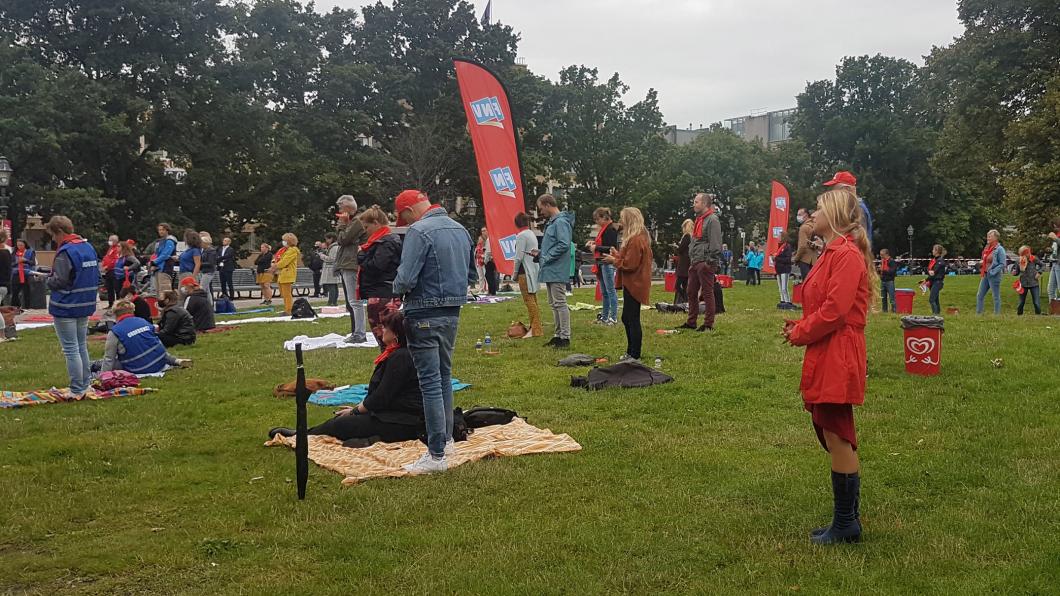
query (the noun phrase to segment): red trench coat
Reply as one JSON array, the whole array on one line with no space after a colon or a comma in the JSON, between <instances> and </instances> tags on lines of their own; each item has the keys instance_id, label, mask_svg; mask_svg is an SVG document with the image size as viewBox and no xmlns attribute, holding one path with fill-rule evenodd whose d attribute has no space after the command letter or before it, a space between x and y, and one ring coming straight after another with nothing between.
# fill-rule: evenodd
<instances>
[{"instance_id":1,"label":"red trench coat","mask_svg":"<svg viewBox=\"0 0 1060 596\"><path fill-rule=\"evenodd\" d=\"M806 405L824 403L861 405L864 401L866 382L866 353L865 328L870 292L865 257L850 236L836 238L828 245L804 282L803 297L803 317L794 327L788 336L793 345L806 347L800 387Z\"/></svg>"}]
</instances>

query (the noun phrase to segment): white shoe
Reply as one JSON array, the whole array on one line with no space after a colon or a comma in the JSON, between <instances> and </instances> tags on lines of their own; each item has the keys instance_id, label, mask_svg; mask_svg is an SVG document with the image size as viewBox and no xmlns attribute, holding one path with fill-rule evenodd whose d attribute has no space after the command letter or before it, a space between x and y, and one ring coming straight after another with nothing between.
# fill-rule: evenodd
<instances>
[{"instance_id":1,"label":"white shoe","mask_svg":"<svg viewBox=\"0 0 1060 596\"><path fill-rule=\"evenodd\" d=\"M444 449L444 454L447 458L455 454L455 441L451 438L447 440Z\"/></svg>"},{"instance_id":2,"label":"white shoe","mask_svg":"<svg viewBox=\"0 0 1060 596\"><path fill-rule=\"evenodd\" d=\"M412 475L420 475L438 473L447 471L448 465L446 458L435 458L427 451L417 461L411 464L404 466L405 470Z\"/></svg>"}]
</instances>

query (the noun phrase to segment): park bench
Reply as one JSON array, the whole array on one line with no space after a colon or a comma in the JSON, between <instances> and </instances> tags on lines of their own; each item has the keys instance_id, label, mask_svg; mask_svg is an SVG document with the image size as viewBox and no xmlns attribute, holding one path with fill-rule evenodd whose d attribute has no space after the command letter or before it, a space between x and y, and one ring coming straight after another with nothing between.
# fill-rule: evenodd
<instances>
[{"instance_id":1,"label":"park bench","mask_svg":"<svg viewBox=\"0 0 1060 596\"><path fill-rule=\"evenodd\" d=\"M246 268L240 268L233 271L233 288L236 294L235 299L252 298L256 292L260 297L260 289L256 281L256 270ZM313 271L307 268L299 267L297 271L296 281L293 286L293 294L297 296L307 296L313 291ZM220 274L218 273L211 282L210 290L214 296L220 295ZM278 285L273 282L273 287L278 295Z\"/></svg>"}]
</instances>

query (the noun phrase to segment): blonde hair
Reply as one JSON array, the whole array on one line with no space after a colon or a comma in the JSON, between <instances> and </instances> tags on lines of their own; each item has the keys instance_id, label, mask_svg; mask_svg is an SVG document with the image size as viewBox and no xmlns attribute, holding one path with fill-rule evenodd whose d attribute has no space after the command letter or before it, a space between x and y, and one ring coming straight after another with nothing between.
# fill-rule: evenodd
<instances>
[{"instance_id":1,"label":"blonde hair","mask_svg":"<svg viewBox=\"0 0 1060 596\"><path fill-rule=\"evenodd\" d=\"M694 221L691 219L685 219L682 223L681 229L683 235L689 235L693 233L694 229Z\"/></svg>"},{"instance_id":2,"label":"blonde hair","mask_svg":"<svg viewBox=\"0 0 1060 596\"><path fill-rule=\"evenodd\" d=\"M1024 245L1019 248L1018 254L1020 258L1020 267L1021 271L1027 268L1029 263L1032 252L1031 248L1027 245Z\"/></svg>"},{"instance_id":3,"label":"blonde hair","mask_svg":"<svg viewBox=\"0 0 1060 596\"><path fill-rule=\"evenodd\" d=\"M874 257L871 251L869 239L862 218L862 212L856 195L851 188L840 188L823 193L817 197L818 209L814 217L823 216L833 233L838 236L850 236L861 251L865 260L867 280L869 284L871 300L878 298L879 278L874 265Z\"/></svg>"},{"instance_id":4,"label":"blonde hair","mask_svg":"<svg viewBox=\"0 0 1060 596\"><path fill-rule=\"evenodd\" d=\"M947 253L946 249L940 244L935 244L932 249L933 253L937 252L939 258L945 257Z\"/></svg>"},{"instance_id":5,"label":"blonde hair","mask_svg":"<svg viewBox=\"0 0 1060 596\"><path fill-rule=\"evenodd\" d=\"M298 243L298 239L296 235L289 232L282 235L281 239L287 241L287 247L296 247Z\"/></svg>"},{"instance_id":6,"label":"blonde hair","mask_svg":"<svg viewBox=\"0 0 1060 596\"><path fill-rule=\"evenodd\" d=\"M624 243L638 235L643 233L648 239L649 244L651 240L645 225L643 216L640 210L634 207L626 207L621 210L620 215L620 221L622 229Z\"/></svg>"},{"instance_id":7,"label":"blonde hair","mask_svg":"<svg viewBox=\"0 0 1060 596\"><path fill-rule=\"evenodd\" d=\"M373 205L365 210L359 217L362 223L373 223L382 226L390 226L390 221L388 216L380 207Z\"/></svg>"},{"instance_id":8,"label":"blonde hair","mask_svg":"<svg viewBox=\"0 0 1060 596\"><path fill-rule=\"evenodd\" d=\"M212 246L213 242L212 241L212 237L207 231L203 231L199 233L199 234L202 241L204 245L208 245Z\"/></svg>"}]
</instances>

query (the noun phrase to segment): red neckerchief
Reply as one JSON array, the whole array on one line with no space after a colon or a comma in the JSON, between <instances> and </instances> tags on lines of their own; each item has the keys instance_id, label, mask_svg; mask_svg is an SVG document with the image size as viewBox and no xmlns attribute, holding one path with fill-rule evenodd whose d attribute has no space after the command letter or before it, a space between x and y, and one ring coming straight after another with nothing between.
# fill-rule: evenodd
<instances>
[{"instance_id":1,"label":"red neckerchief","mask_svg":"<svg viewBox=\"0 0 1060 596\"><path fill-rule=\"evenodd\" d=\"M393 344L387 346L382 353L379 354L374 361L374 364L377 366L387 360L391 356L393 352L400 348L400 344Z\"/></svg>"},{"instance_id":2,"label":"red neckerchief","mask_svg":"<svg viewBox=\"0 0 1060 596\"><path fill-rule=\"evenodd\" d=\"M695 222L694 231L693 237L698 240L702 240L702 228L704 220L709 216L715 213L713 206L696 218Z\"/></svg>"},{"instance_id":3,"label":"red neckerchief","mask_svg":"<svg viewBox=\"0 0 1060 596\"><path fill-rule=\"evenodd\" d=\"M104 270L109 271L113 270L116 262L120 255L121 248L117 244L110 247L104 257L102 262Z\"/></svg>"},{"instance_id":4,"label":"red neckerchief","mask_svg":"<svg viewBox=\"0 0 1060 596\"><path fill-rule=\"evenodd\" d=\"M928 267L929 271L933 271L935 267L937 260L936 258L932 258L929 263Z\"/></svg>"},{"instance_id":5,"label":"red neckerchief","mask_svg":"<svg viewBox=\"0 0 1060 596\"><path fill-rule=\"evenodd\" d=\"M367 238L366 242L360 245L359 248L362 251L366 251L377 241L391 232L390 228L387 226L383 226L378 230Z\"/></svg>"},{"instance_id":6,"label":"red neckerchief","mask_svg":"<svg viewBox=\"0 0 1060 596\"><path fill-rule=\"evenodd\" d=\"M777 249L774 255L773 254L774 258L778 257L784 250L787 246L788 246L786 242L782 242L777 248Z\"/></svg>"},{"instance_id":7,"label":"red neckerchief","mask_svg":"<svg viewBox=\"0 0 1060 596\"><path fill-rule=\"evenodd\" d=\"M66 244L79 244L85 242L83 238L75 234L68 234L58 243L57 249L61 247Z\"/></svg>"},{"instance_id":8,"label":"red neckerchief","mask_svg":"<svg viewBox=\"0 0 1060 596\"><path fill-rule=\"evenodd\" d=\"M612 222L610 222L604 226L601 226L596 237L594 245L598 247L602 241L605 231L610 227ZM599 273L599 270L597 261L602 257L597 256L592 267L592 271L594 274ZM594 247L594 253L599 254Z\"/></svg>"},{"instance_id":9,"label":"red neckerchief","mask_svg":"<svg viewBox=\"0 0 1060 596\"><path fill-rule=\"evenodd\" d=\"M981 276L985 276L992 263L993 253L999 243L995 242L990 242L985 247L982 254L981 271Z\"/></svg>"},{"instance_id":10,"label":"red neckerchief","mask_svg":"<svg viewBox=\"0 0 1060 596\"><path fill-rule=\"evenodd\" d=\"M25 253L25 249L20 250L16 250L15 255L18 266L19 282L21 284L25 284L25 275L24 264L22 258Z\"/></svg>"},{"instance_id":11,"label":"red neckerchief","mask_svg":"<svg viewBox=\"0 0 1060 596\"><path fill-rule=\"evenodd\" d=\"M890 258L888 257L886 258L882 258L881 261L881 271L885 272L888 271Z\"/></svg>"},{"instance_id":12,"label":"red neckerchief","mask_svg":"<svg viewBox=\"0 0 1060 596\"><path fill-rule=\"evenodd\" d=\"M274 253L272 261L274 262L278 262L280 258L284 253L287 249L289 247L282 247Z\"/></svg>"},{"instance_id":13,"label":"red neckerchief","mask_svg":"<svg viewBox=\"0 0 1060 596\"><path fill-rule=\"evenodd\" d=\"M124 314L117 317L116 322L120 322L126 319L134 316L134 314L132 313L126 313L128 314Z\"/></svg>"}]
</instances>

